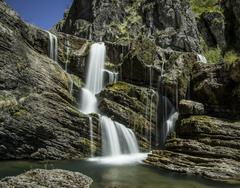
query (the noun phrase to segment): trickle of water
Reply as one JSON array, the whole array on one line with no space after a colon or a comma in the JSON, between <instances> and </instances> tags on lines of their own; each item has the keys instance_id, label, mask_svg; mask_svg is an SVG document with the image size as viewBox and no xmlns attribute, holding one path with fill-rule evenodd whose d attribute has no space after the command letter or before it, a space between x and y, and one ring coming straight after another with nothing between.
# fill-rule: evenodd
<instances>
[{"instance_id":1,"label":"trickle of water","mask_svg":"<svg viewBox=\"0 0 240 188\"><path fill-rule=\"evenodd\" d=\"M65 69L66 73L68 71L69 57L70 53L70 49L69 48L70 44L69 40L66 40L65 42L66 52L66 56Z\"/></svg>"},{"instance_id":2,"label":"trickle of water","mask_svg":"<svg viewBox=\"0 0 240 188\"><path fill-rule=\"evenodd\" d=\"M118 73L117 72L113 72L106 69L104 69L104 73L105 71L108 75L108 79L109 77L108 82L110 84L112 84L117 82L118 80Z\"/></svg>"},{"instance_id":3,"label":"trickle of water","mask_svg":"<svg viewBox=\"0 0 240 188\"><path fill-rule=\"evenodd\" d=\"M49 50L49 56L62 70L62 68L58 63L58 40L56 36L50 32L49 31L45 31L48 33L49 37L49 43L50 41ZM73 82L72 77L66 72L68 71L63 70L66 74L68 78L69 84L68 82L69 88L69 92L72 96L73 85Z\"/></svg>"},{"instance_id":4,"label":"trickle of water","mask_svg":"<svg viewBox=\"0 0 240 188\"><path fill-rule=\"evenodd\" d=\"M90 135L90 144L91 156L92 158L94 156L93 145L94 147L93 143L94 145L93 141L94 143L93 136L93 125L92 118L93 117L89 116L89 123L90 131L89 129Z\"/></svg>"}]
</instances>

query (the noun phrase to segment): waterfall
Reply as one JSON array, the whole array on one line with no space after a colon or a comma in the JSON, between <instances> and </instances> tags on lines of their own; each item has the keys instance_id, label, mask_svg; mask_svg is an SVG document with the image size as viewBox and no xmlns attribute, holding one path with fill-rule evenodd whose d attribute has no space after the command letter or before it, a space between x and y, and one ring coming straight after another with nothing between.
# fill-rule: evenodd
<instances>
[{"instance_id":1,"label":"waterfall","mask_svg":"<svg viewBox=\"0 0 240 188\"><path fill-rule=\"evenodd\" d=\"M96 43L91 46L90 53L87 75L86 83L86 87L85 88L89 90L94 95L100 92L103 88L103 73L105 60L106 48L104 43Z\"/></svg>"},{"instance_id":2,"label":"waterfall","mask_svg":"<svg viewBox=\"0 0 240 188\"><path fill-rule=\"evenodd\" d=\"M49 31L45 31L48 33L49 37L49 44L50 42L49 49L49 57L61 68L66 74L68 78L69 83L68 84L69 88L69 92L72 96L73 82L72 77L66 72L68 71L63 70L62 68L58 63L58 41L57 36L56 36L50 32Z\"/></svg>"},{"instance_id":3,"label":"waterfall","mask_svg":"<svg viewBox=\"0 0 240 188\"><path fill-rule=\"evenodd\" d=\"M160 115L161 121L161 136L160 134L161 140L161 146L163 146L164 145L167 138L172 131L174 131L175 125L178 119L178 117L179 113L177 111L175 107L171 102L166 96L161 96L161 102L159 103L163 104L159 107L161 107L161 117Z\"/></svg>"},{"instance_id":4,"label":"waterfall","mask_svg":"<svg viewBox=\"0 0 240 188\"><path fill-rule=\"evenodd\" d=\"M90 49L90 53L88 62L88 66L86 78L86 83L85 87L81 91L81 102L80 111L86 114L94 113L98 113L96 93L97 95L103 89L104 85L104 71L108 74L110 83L113 83L117 81L117 73L114 73L105 69L104 70L106 48L104 43L102 42L100 43L94 43ZM101 131L102 139L102 156L118 157L124 154L135 154L139 152L136 138L133 132L120 123L114 121L110 118L106 116L100 116ZM93 133L93 129L94 128L90 127L90 138L92 138ZM93 142L93 139L90 141ZM91 145L92 148L92 142Z\"/></svg>"},{"instance_id":5,"label":"waterfall","mask_svg":"<svg viewBox=\"0 0 240 188\"><path fill-rule=\"evenodd\" d=\"M161 69L161 74L158 79L158 90L162 91L161 92L159 98L158 98L160 106L159 107L160 115L159 113L159 118L161 121L161 126L160 130L158 129L160 133L160 137L159 135L158 139L156 135L156 141L157 145L164 146L164 145L169 134L173 131L174 131L175 126L178 119L179 113L177 112L178 108L178 83L176 84L175 93L175 100L176 106L174 106L167 96L167 94L162 86L162 81L164 74L164 68L165 62L163 61ZM160 139L160 144L159 142L159 137Z\"/></svg>"},{"instance_id":6,"label":"waterfall","mask_svg":"<svg viewBox=\"0 0 240 188\"><path fill-rule=\"evenodd\" d=\"M56 36L48 31L47 32L49 36L49 40L50 44L49 49L49 54L50 58L54 60L56 62L59 60L57 59L58 53L58 41Z\"/></svg>"},{"instance_id":7,"label":"waterfall","mask_svg":"<svg viewBox=\"0 0 240 188\"><path fill-rule=\"evenodd\" d=\"M208 62L205 56L201 55L202 54L197 54L197 61L202 63L207 64Z\"/></svg>"},{"instance_id":8,"label":"waterfall","mask_svg":"<svg viewBox=\"0 0 240 188\"><path fill-rule=\"evenodd\" d=\"M179 113L175 111L173 111L169 118L166 122L166 127L167 127L166 131L166 135L168 135L172 132L175 127L176 122L178 119Z\"/></svg>"},{"instance_id":9,"label":"waterfall","mask_svg":"<svg viewBox=\"0 0 240 188\"><path fill-rule=\"evenodd\" d=\"M104 69L104 71L108 76L108 83L111 84L116 83L118 80L118 73L117 72L113 72L106 69Z\"/></svg>"},{"instance_id":10,"label":"waterfall","mask_svg":"<svg viewBox=\"0 0 240 188\"><path fill-rule=\"evenodd\" d=\"M91 46L90 50L90 54L88 64L87 74L86 79L86 83L85 87L81 90L81 104L80 111L81 111L86 114L92 113L96 113L97 111L97 100L95 95L100 92L103 88L103 74L105 59L106 48L104 43L95 43Z\"/></svg>"},{"instance_id":11,"label":"waterfall","mask_svg":"<svg viewBox=\"0 0 240 188\"><path fill-rule=\"evenodd\" d=\"M115 122L116 127L118 131L118 132L120 139L121 137L120 142L122 153L128 153L132 154L140 152L139 151L136 137L134 133L131 129L126 128L124 125L117 122Z\"/></svg>"},{"instance_id":12,"label":"waterfall","mask_svg":"<svg viewBox=\"0 0 240 188\"><path fill-rule=\"evenodd\" d=\"M113 121L109 118L105 116L103 116L101 117L102 135L102 147L103 155L106 156L116 156L121 154L121 153L120 143L117 131L118 132L116 127Z\"/></svg>"}]
</instances>

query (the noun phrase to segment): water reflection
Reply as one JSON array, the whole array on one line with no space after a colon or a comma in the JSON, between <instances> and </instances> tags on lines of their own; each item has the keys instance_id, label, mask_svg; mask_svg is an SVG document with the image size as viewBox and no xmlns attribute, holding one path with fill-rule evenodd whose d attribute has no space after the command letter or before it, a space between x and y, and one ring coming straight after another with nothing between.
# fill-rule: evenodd
<instances>
[{"instance_id":1,"label":"water reflection","mask_svg":"<svg viewBox=\"0 0 240 188\"><path fill-rule=\"evenodd\" d=\"M238 187L236 186L230 186L208 181L198 178L186 176L180 176L175 174L162 171L150 167L142 164L136 163L131 164L115 165L111 165L104 163L100 163L97 161L90 161L84 160L82 161L76 161L36 162L16 161L18 162L0 162L0 179L4 177L9 176L17 175L26 171L32 169L38 168L51 169L55 168L81 172L93 178L94 182L91 188L217 188Z\"/></svg>"}]
</instances>

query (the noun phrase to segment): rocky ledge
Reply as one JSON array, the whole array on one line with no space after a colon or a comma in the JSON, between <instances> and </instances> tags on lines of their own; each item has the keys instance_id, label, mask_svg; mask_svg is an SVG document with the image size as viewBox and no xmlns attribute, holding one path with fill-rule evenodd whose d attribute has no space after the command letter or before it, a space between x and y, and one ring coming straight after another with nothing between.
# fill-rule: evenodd
<instances>
[{"instance_id":1,"label":"rocky ledge","mask_svg":"<svg viewBox=\"0 0 240 188\"><path fill-rule=\"evenodd\" d=\"M9 177L5 178L1 181L0 182L0 188L9 188L14 187L29 188L33 188L38 187L45 188L49 187L56 188L54 187L61 188L89 188L93 181L92 179L80 173L76 172L72 172L64 170L54 169L56 170L51 170L35 169L37 170L32 170L25 173L17 176L15 177Z\"/></svg>"},{"instance_id":2,"label":"rocky ledge","mask_svg":"<svg viewBox=\"0 0 240 188\"><path fill-rule=\"evenodd\" d=\"M176 131L177 138L170 138L167 142L163 151L153 151L144 162L165 169L181 173L185 173L193 175L200 175L206 178L219 181L223 181L234 184L240 184L240 159L239 155L240 149L239 141L240 127L240 121L231 121L218 118L209 117L209 116L194 115L187 118L180 118Z\"/></svg>"}]
</instances>

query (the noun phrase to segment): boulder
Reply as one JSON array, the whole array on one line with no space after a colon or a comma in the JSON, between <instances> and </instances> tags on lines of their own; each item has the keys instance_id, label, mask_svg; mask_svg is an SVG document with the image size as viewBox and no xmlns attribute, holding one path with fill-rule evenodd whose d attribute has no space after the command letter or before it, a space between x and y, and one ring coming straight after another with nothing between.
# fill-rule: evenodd
<instances>
[{"instance_id":1,"label":"boulder","mask_svg":"<svg viewBox=\"0 0 240 188\"><path fill-rule=\"evenodd\" d=\"M240 71L240 60L239 58L236 62L231 65L230 70L230 76L233 81L237 83L240 83L240 73L239 75Z\"/></svg>"},{"instance_id":2,"label":"boulder","mask_svg":"<svg viewBox=\"0 0 240 188\"><path fill-rule=\"evenodd\" d=\"M0 181L0 187L3 188L21 187L22 188L33 188L37 187L46 188L50 187L67 188L89 188L93 181L92 179L78 172L74 172L63 170L57 169L51 170L35 169L22 174L15 177L9 177L5 178Z\"/></svg>"},{"instance_id":3,"label":"boulder","mask_svg":"<svg viewBox=\"0 0 240 188\"><path fill-rule=\"evenodd\" d=\"M206 113L214 116L221 117L239 119L239 104L240 104L238 88L239 82L233 81L234 75L238 75L238 73L234 74L234 71L226 67L222 62L218 64L195 64L192 70L192 76L190 86L191 84L191 100L199 102L204 104ZM235 67L236 71L238 66L236 63Z\"/></svg>"},{"instance_id":4,"label":"boulder","mask_svg":"<svg viewBox=\"0 0 240 188\"><path fill-rule=\"evenodd\" d=\"M204 105L200 103L188 100L181 100L179 104L179 111L181 115L203 115L205 111L204 110Z\"/></svg>"}]
</instances>

